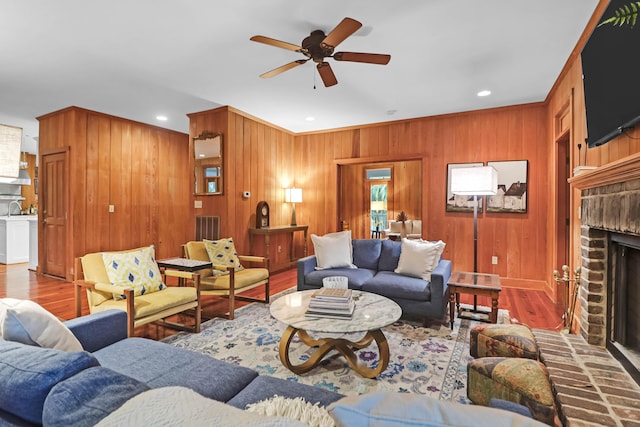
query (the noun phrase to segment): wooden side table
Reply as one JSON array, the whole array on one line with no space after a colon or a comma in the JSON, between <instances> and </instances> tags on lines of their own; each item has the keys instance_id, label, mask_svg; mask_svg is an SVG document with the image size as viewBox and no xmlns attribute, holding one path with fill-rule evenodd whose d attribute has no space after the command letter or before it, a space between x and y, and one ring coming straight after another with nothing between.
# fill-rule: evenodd
<instances>
[{"instance_id":1,"label":"wooden side table","mask_svg":"<svg viewBox=\"0 0 640 427\"><path fill-rule=\"evenodd\" d=\"M197 271L207 268L212 268L212 262L194 260L183 258L172 258L170 259L157 260L156 262L163 276L165 276L165 282L167 275L177 277L179 286L184 286L187 279L196 280L196 276L200 275ZM187 274L171 273L171 271L185 273Z\"/></svg>"},{"instance_id":2,"label":"wooden side table","mask_svg":"<svg viewBox=\"0 0 640 427\"><path fill-rule=\"evenodd\" d=\"M294 233L299 231L303 233L303 257L307 257L307 241L308 225L299 225L295 226L273 226L261 228L249 228L250 255L255 255L254 248L254 236L259 235L264 235L264 256L268 258L270 251L270 236L276 234L283 233L287 233L291 234L290 245L290 263L293 264L298 259L294 255Z\"/></svg>"},{"instance_id":3,"label":"wooden side table","mask_svg":"<svg viewBox=\"0 0 640 427\"><path fill-rule=\"evenodd\" d=\"M452 330L455 317L456 310L460 318L464 311L460 307L460 293L474 295L474 307L472 312L483 312L488 314L490 323L497 323L498 307L498 300L501 289L501 285L499 276L494 274L490 274L467 272L458 272L454 271L448 283L450 295L450 324ZM489 296L492 301L491 312L479 311L475 303L477 296ZM474 320L484 320L474 318Z\"/></svg>"}]
</instances>

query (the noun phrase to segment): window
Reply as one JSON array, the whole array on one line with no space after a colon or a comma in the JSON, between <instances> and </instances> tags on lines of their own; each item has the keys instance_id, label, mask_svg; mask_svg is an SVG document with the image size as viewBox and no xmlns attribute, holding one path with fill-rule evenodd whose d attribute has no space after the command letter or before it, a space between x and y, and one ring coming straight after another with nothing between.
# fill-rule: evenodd
<instances>
[{"instance_id":1,"label":"window","mask_svg":"<svg viewBox=\"0 0 640 427\"><path fill-rule=\"evenodd\" d=\"M366 179L368 180L370 197L370 224L371 230L382 230L386 228L388 211L388 192L389 182L391 178L391 168L382 168L378 169L366 169Z\"/></svg>"}]
</instances>

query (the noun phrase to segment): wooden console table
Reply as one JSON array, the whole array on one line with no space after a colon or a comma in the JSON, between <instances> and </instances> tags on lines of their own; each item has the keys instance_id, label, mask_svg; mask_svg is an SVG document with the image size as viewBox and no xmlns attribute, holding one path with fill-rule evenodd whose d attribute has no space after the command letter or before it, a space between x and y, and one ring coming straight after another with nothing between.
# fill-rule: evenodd
<instances>
[{"instance_id":1,"label":"wooden console table","mask_svg":"<svg viewBox=\"0 0 640 427\"><path fill-rule=\"evenodd\" d=\"M289 233L291 234L290 245L290 260L292 263L298 259L294 257L294 233L298 231L302 231L304 236L303 247L303 257L307 257L307 241L308 225L298 225L294 226L286 225L284 226L274 226L262 228L249 228L250 253L255 256L254 247L254 236L259 235L264 235L264 249L265 251L264 256L269 258L270 244L270 236L274 234Z\"/></svg>"}]
</instances>

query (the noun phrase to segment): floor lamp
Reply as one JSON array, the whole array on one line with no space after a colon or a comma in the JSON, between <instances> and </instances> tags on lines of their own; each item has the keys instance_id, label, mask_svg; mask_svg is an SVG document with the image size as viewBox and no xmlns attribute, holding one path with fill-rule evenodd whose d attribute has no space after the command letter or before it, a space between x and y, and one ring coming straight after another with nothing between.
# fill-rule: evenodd
<instances>
[{"instance_id":1,"label":"floor lamp","mask_svg":"<svg viewBox=\"0 0 640 427\"><path fill-rule=\"evenodd\" d=\"M286 188L285 191L285 202L289 202L292 203L292 211L291 226L297 226L296 212L295 205L297 203L302 203L302 188Z\"/></svg>"},{"instance_id":2,"label":"floor lamp","mask_svg":"<svg viewBox=\"0 0 640 427\"><path fill-rule=\"evenodd\" d=\"M497 195L497 171L491 166L478 167L457 168L451 169L451 191L454 195L473 196L474 216L474 273L478 273L477 262L477 224L478 196L485 195Z\"/></svg>"}]
</instances>

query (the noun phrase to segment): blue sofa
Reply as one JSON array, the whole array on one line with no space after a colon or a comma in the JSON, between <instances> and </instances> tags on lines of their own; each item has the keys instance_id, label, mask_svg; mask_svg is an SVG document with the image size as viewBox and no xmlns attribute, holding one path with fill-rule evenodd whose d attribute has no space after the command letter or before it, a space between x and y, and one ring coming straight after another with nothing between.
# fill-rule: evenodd
<instances>
[{"instance_id":1,"label":"blue sofa","mask_svg":"<svg viewBox=\"0 0 640 427\"><path fill-rule=\"evenodd\" d=\"M431 281L426 281L418 278L402 275L394 272L398 265L401 251L401 242L397 241L373 239L352 239L353 263L357 268L335 268L320 270L316 270L317 263L315 255L302 258L297 262L297 287L298 291L321 288L325 277L334 276L344 276L348 278L348 288L379 294L391 299L400 305L404 316L416 316L424 319L429 318L440 320L444 319L447 313L447 307L449 300L448 282L451 274L451 261L441 259L431 275Z\"/></svg>"},{"instance_id":2,"label":"blue sofa","mask_svg":"<svg viewBox=\"0 0 640 427\"><path fill-rule=\"evenodd\" d=\"M0 426L27 426L43 424L50 426L92 426L133 397L147 390L170 386L184 386L206 397L243 409L250 404L278 395L291 398L302 397L309 402L324 406L344 396L330 391L268 376L259 375L256 371L163 343L143 338L127 338L127 317L124 311L110 310L64 322L79 340L85 351L79 352L67 352L27 345L0 339Z\"/></svg>"}]
</instances>

